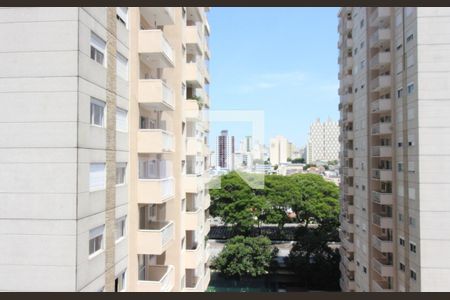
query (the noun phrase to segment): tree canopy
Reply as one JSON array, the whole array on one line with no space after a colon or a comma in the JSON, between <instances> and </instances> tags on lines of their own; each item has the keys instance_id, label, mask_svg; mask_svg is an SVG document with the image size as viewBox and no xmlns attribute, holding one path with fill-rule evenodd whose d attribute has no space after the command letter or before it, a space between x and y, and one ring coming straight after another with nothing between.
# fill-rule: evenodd
<instances>
[{"instance_id":1,"label":"tree canopy","mask_svg":"<svg viewBox=\"0 0 450 300\"><path fill-rule=\"evenodd\" d=\"M219 271L225 276L238 278L245 276L257 277L268 273L271 267L273 260L279 250L275 247L272 249L270 240L266 237L252 237L236 236L227 241L221 253L213 259L211 267Z\"/></svg>"}]
</instances>

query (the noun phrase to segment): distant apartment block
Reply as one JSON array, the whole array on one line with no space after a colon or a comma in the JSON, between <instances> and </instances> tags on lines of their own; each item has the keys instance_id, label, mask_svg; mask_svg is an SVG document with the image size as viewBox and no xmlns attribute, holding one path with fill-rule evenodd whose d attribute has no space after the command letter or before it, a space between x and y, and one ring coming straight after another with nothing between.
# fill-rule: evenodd
<instances>
[{"instance_id":1,"label":"distant apartment block","mask_svg":"<svg viewBox=\"0 0 450 300\"><path fill-rule=\"evenodd\" d=\"M339 152L340 148L339 139L339 126L338 122L335 122L330 119L322 123L319 118L318 120L310 125L310 128L307 146L307 163L313 163L317 161L331 161L339 159Z\"/></svg>"},{"instance_id":2,"label":"distant apartment block","mask_svg":"<svg viewBox=\"0 0 450 300\"><path fill-rule=\"evenodd\" d=\"M270 147L269 152L270 158L270 162L272 166L278 165L281 163L286 163L290 157L291 155L291 144L286 137L279 135L270 140Z\"/></svg>"},{"instance_id":3,"label":"distant apartment block","mask_svg":"<svg viewBox=\"0 0 450 300\"><path fill-rule=\"evenodd\" d=\"M234 136L228 135L228 130L222 130L220 135L217 137L216 148L216 154L217 162L216 166L225 169L230 170L228 171L234 170L235 166L235 140Z\"/></svg>"},{"instance_id":4,"label":"distant apartment block","mask_svg":"<svg viewBox=\"0 0 450 300\"><path fill-rule=\"evenodd\" d=\"M209 58L207 7L73 7L61 8L17 7L0 9L0 60L1 64L0 89L2 102L0 130L0 291L204 291L209 283L209 250L204 237L209 231L209 195L205 185L208 179L203 175L209 166L208 134L209 80L208 62Z\"/></svg>"},{"instance_id":5,"label":"distant apartment block","mask_svg":"<svg viewBox=\"0 0 450 300\"><path fill-rule=\"evenodd\" d=\"M379 7L367 8L356 8L344 7L339 12L339 57L341 144L341 165L343 169L341 180L341 288L345 291L435 291L450 291L450 171L450 143L447 137L450 133L450 8Z\"/></svg>"}]
</instances>

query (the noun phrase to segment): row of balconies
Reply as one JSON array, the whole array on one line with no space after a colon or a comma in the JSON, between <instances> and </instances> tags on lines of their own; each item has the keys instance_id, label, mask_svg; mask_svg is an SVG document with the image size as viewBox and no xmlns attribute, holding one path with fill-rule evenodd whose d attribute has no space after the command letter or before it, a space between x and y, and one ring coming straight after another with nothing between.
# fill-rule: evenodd
<instances>
[{"instance_id":1,"label":"row of balconies","mask_svg":"<svg viewBox=\"0 0 450 300\"><path fill-rule=\"evenodd\" d=\"M351 271L347 270L346 266L341 262L339 265L339 267L341 274L340 284L342 291L353 291L355 290L354 271Z\"/></svg>"}]
</instances>

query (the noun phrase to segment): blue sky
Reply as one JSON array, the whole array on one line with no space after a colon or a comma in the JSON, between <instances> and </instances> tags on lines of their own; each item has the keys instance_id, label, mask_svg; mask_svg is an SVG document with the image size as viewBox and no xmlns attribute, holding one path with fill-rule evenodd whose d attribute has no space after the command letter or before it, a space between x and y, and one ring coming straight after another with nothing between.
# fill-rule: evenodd
<instances>
[{"instance_id":1,"label":"blue sky","mask_svg":"<svg viewBox=\"0 0 450 300\"><path fill-rule=\"evenodd\" d=\"M305 145L310 124L318 118L325 119L329 117L338 120L338 81L337 16L338 8L221 8L213 7L209 13L211 32L210 44L211 52L210 68L211 76L210 94L211 100L211 110L262 110L265 114L265 138L267 143L270 138L278 134L284 135L298 146ZM243 136L252 134L250 123L241 123L215 122L211 119L211 142L224 129L229 129L230 134L235 135L238 142Z\"/></svg>"}]
</instances>

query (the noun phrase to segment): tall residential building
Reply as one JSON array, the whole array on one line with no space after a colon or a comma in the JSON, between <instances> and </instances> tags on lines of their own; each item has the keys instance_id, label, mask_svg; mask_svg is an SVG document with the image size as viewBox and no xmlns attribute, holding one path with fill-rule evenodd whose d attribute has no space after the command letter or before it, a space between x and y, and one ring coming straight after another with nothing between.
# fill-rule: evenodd
<instances>
[{"instance_id":1,"label":"tall residential building","mask_svg":"<svg viewBox=\"0 0 450 300\"><path fill-rule=\"evenodd\" d=\"M227 130L222 130L220 135L217 137L216 150L216 154L217 162L216 166L225 169L230 170L234 170L235 166L235 140L234 136L229 136Z\"/></svg>"},{"instance_id":2,"label":"tall residential building","mask_svg":"<svg viewBox=\"0 0 450 300\"><path fill-rule=\"evenodd\" d=\"M270 162L272 166L278 165L281 163L286 163L289 157L291 150L290 144L286 137L279 135L270 140Z\"/></svg>"},{"instance_id":3,"label":"tall residential building","mask_svg":"<svg viewBox=\"0 0 450 300\"><path fill-rule=\"evenodd\" d=\"M377 7L369 8L347 8L339 10L339 28L340 100L342 149L341 163L343 167L341 197L341 288L346 291L450 291L450 170L448 166L450 159L450 141L444 137L450 135L450 51L450 8Z\"/></svg>"},{"instance_id":4,"label":"tall residential building","mask_svg":"<svg viewBox=\"0 0 450 300\"><path fill-rule=\"evenodd\" d=\"M340 151L339 135L340 131L338 122L335 122L330 119L322 123L318 118L315 123L311 123L310 128L309 137L307 145L307 163L313 163L317 161L331 161L339 159L339 149Z\"/></svg>"},{"instance_id":5,"label":"tall residential building","mask_svg":"<svg viewBox=\"0 0 450 300\"><path fill-rule=\"evenodd\" d=\"M0 89L3 107L0 111L1 190L0 207L0 291L204 291L209 282L208 249L204 237L209 231L209 195L205 187L208 178L202 175L208 167L208 91L209 77L207 65L209 57L207 7L88 7L54 8L0 8L1 64Z\"/></svg>"}]
</instances>

